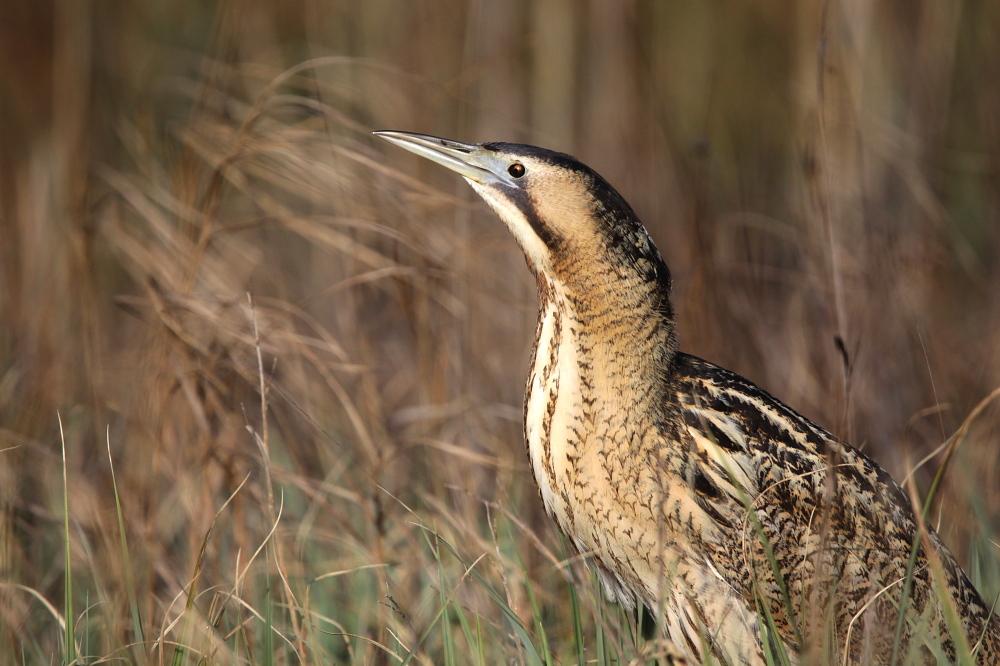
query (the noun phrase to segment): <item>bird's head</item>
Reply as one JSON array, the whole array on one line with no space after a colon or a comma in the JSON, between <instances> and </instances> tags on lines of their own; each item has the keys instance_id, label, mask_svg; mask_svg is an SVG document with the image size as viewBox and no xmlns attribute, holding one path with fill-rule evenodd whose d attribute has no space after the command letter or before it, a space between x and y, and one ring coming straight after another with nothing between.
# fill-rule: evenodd
<instances>
[{"instance_id":1,"label":"bird's head","mask_svg":"<svg viewBox=\"0 0 1000 666\"><path fill-rule=\"evenodd\" d=\"M597 173L571 156L533 146L508 143L469 144L425 135L392 131L381 131L374 134L401 147L438 163L460 174L492 208L508 227L522 249L533 272L568 287L580 282L597 280L622 286L644 284L657 299L656 307L669 312L669 271L640 221L624 198Z\"/></svg>"}]
</instances>

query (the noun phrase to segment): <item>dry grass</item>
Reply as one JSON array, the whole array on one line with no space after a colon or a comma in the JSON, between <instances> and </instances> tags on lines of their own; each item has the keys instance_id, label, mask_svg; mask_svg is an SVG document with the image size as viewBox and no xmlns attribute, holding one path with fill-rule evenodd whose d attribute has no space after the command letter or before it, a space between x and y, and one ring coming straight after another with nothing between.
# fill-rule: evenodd
<instances>
[{"instance_id":1,"label":"dry grass","mask_svg":"<svg viewBox=\"0 0 1000 666\"><path fill-rule=\"evenodd\" d=\"M65 657L64 549L69 543L73 590L71 618L80 655L145 663L396 662L412 647L419 663L532 660L529 643L568 664L581 656L572 625L579 620L590 660L603 647L627 661L650 651L615 607L604 605L580 562L571 562L541 510L522 449L520 400L534 320L533 282L508 234L451 175L398 152L384 155L366 131L385 128L421 131L467 140L526 140L574 153L603 173L636 206L675 272L683 347L743 373L877 458L898 479L953 432L1000 378L1000 10L990 3L816 3L748 2L716 9L637 3L613 10L552 0L535 5L379 2L365 9L305 2L295 8L180 3L183 25L149 7L13 8L0 38L0 277L0 649L17 663L56 662ZM1000 558L994 544L1000 523L1000 413L993 407L978 417L952 463L937 511L943 534L990 596L1000 592ZM57 413L64 424L69 531L63 531L63 471ZM577 580L581 612L572 611L569 580ZM916 475L925 488L937 460ZM511 608L531 637L521 641Z\"/></svg>"}]
</instances>

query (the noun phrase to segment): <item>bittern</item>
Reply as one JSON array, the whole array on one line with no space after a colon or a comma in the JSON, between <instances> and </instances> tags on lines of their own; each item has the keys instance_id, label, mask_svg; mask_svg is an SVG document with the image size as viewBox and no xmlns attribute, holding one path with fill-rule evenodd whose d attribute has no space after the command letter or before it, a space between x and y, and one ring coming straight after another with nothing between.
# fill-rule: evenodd
<instances>
[{"instance_id":1,"label":"bittern","mask_svg":"<svg viewBox=\"0 0 1000 666\"><path fill-rule=\"evenodd\" d=\"M764 664L783 649L792 662L890 663L894 659L953 659L971 648L978 664L1000 664L1000 623L934 530L924 527L908 496L878 464L739 375L678 350L669 269L630 205L604 178L571 156L532 146L507 143L469 144L418 134L382 130L375 135L455 171L491 206L512 233L536 278L539 314L524 407L524 429L530 465L547 513L598 572L608 597L631 610L640 603L653 613L672 658L679 663Z\"/></svg>"}]
</instances>

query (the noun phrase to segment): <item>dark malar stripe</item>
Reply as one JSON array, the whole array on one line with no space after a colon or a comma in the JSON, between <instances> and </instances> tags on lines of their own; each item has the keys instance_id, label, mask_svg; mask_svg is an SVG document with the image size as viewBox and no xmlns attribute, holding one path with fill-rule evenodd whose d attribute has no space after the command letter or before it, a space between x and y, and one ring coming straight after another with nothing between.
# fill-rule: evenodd
<instances>
[{"instance_id":1,"label":"dark malar stripe","mask_svg":"<svg viewBox=\"0 0 1000 666\"><path fill-rule=\"evenodd\" d=\"M522 214L536 235L550 251L557 251L564 241L550 228L544 224L537 212L537 207L526 191L519 188L503 187L504 193L509 200L513 202Z\"/></svg>"}]
</instances>

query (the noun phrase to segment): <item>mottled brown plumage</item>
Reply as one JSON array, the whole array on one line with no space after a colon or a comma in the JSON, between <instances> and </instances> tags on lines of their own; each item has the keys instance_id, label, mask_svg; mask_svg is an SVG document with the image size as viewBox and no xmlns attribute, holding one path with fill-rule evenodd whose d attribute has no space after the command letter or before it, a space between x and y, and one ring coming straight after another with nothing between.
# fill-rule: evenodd
<instances>
[{"instance_id":1,"label":"mottled brown plumage","mask_svg":"<svg viewBox=\"0 0 1000 666\"><path fill-rule=\"evenodd\" d=\"M795 662L889 663L895 644L901 657L954 659L959 643L977 647L976 662L985 665L1000 664L1000 624L933 530L921 534L909 499L879 465L738 375L677 350L668 269L632 209L602 177L569 156L530 146L503 143L465 144L414 134L383 132L378 135L459 172L496 211L518 241L538 282L539 316L525 402L525 433L531 466L547 512L599 572L609 596L630 609L640 602L653 613L677 661L690 663L764 664L767 644L781 644ZM899 642L895 638L909 555L916 538L920 544ZM945 617L947 604L952 604L964 635L953 636ZM770 636L761 618L770 615L778 633Z\"/></svg>"}]
</instances>

